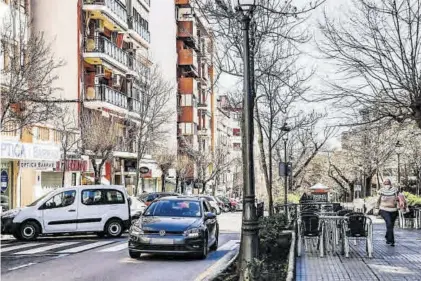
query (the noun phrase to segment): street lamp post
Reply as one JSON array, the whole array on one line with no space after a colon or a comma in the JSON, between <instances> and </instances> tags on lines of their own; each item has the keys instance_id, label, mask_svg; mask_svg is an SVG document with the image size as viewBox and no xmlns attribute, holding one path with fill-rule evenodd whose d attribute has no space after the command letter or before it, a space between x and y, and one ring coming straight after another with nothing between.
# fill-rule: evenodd
<instances>
[{"instance_id":1,"label":"street lamp post","mask_svg":"<svg viewBox=\"0 0 421 281\"><path fill-rule=\"evenodd\" d=\"M284 143L284 155L285 175L285 181L284 186L285 184L284 193L285 215L288 219L288 208L287 203L288 197L288 180L287 157L287 150L288 134L291 129L290 128L287 124L286 121L281 129L282 132L284 132L283 137L282 136Z\"/></svg>"},{"instance_id":2,"label":"street lamp post","mask_svg":"<svg viewBox=\"0 0 421 281\"><path fill-rule=\"evenodd\" d=\"M395 146L396 148L397 158L398 162L397 166L398 164L398 173L397 178L398 186L399 190L401 186L400 177L401 179L400 174L400 154L402 153L402 149L403 145L398 141Z\"/></svg>"},{"instance_id":3,"label":"street lamp post","mask_svg":"<svg viewBox=\"0 0 421 281\"><path fill-rule=\"evenodd\" d=\"M244 85L243 108L243 144L242 149L243 165L244 169L243 174L244 184L243 207L242 229L241 250L241 269L242 267L241 281L252 278L246 269L249 263L258 257L259 249L259 241L258 235L259 227L255 203L255 187L253 146L254 138L254 115L253 117L254 101L251 71L250 46L250 24L256 4L256 0L231 0L232 7L236 12L240 13L242 18L243 46Z\"/></svg>"}]
</instances>

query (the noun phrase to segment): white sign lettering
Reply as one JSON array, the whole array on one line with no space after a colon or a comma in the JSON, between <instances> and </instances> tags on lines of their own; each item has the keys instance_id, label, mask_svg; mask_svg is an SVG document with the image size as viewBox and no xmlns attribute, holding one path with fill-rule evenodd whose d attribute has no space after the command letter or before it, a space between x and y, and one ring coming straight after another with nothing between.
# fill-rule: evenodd
<instances>
[{"instance_id":1,"label":"white sign lettering","mask_svg":"<svg viewBox=\"0 0 421 281\"><path fill-rule=\"evenodd\" d=\"M33 160L37 160L56 161L60 160L60 147L55 145L35 144L29 143L25 143L10 141L0 141L1 157L3 159L10 159Z\"/></svg>"},{"instance_id":2,"label":"white sign lettering","mask_svg":"<svg viewBox=\"0 0 421 281\"><path fill-rule=\"evenodd\" d=\"M56 164L55 162L47 161L21 161L20 163L20 167L23 168L30 168L38 170L49 170L54 168Z\"/></svg>"}]
</instances>

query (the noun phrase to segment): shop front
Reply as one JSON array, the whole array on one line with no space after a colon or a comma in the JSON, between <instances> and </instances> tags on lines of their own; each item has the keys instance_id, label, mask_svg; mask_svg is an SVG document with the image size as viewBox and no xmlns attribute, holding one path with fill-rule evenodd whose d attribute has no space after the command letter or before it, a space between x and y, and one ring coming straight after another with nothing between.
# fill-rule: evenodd
<instances>
[{"instance_id":1,"label":"shop front","mask_svg":"<svg viewBox=\"0 0 421 281\"><path fill-rule=\"evenodd\" d=\"M17 141L2 140L0 143L1 157L1 205L9 209L22 206L28 204L36 199L36 183L41 180L40 173L43 171L53 170L56 161L60 160L60 146L42 144L24 143Z\"/></svg>"}]
</instances>

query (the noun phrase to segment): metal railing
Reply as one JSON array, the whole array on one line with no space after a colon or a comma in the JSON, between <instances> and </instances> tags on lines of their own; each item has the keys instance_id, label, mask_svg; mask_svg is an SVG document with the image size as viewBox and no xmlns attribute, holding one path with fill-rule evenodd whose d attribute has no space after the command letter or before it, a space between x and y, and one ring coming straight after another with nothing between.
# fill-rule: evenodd
<instances>
[{"instance_id":1,"label":"metal railing","mask_svg":"<svg viewBox=\"0 0 421 281\"><path fill-rule=\"evenodd\" d=\"M131 23L131 28L137 33L146 41L149 43L150 43L150 32L145 27L141 25L141 23L133 19L132 18L129 22Z\"/></svg>"},{"instance_id":2,"label":"metal railing","mask_svg":"<svg viewBox=\"0 0 421 281\"><path fill-rule=\"evenodd\" d=\"M108 8L126 23L127 23L127 11L125 5L121 2L117 0L84 0L84 4L100 5L104 5Z\"/></svg>"},{"instance_id":3,"label":"metal railing","mask_svg":"<svg viewBox=\"0 0 421 281\"><path fill-rule=\"evenodd\" d=\"M102 36L97 36L93 37L89 37L86 39L85 50L87 52L98 52L103 53L107 55L126 66L130 66L128 64L128 54L122 49L117 47L117 45L112 42L108 39Z\"/></svg>"},{"instance_id":4,"label":"metal railing","mask_svg":"<svg viewBox=\"0 0 421 281\"><path fill-rule=\"evenodd\" d=\"M140 113L141 109L141 102L135 99L131 98L129 100L129 110L133 112Z\"/></svg>"},{"instance_id":5,"label":"metal railing","mask_svg":"<svg viewBox=\"0 0 421 281\"><path fill-rule=\"evenodd\" d=\"M128 108L127 100L127 96L124 94L106 85L96 85L95 88L95 99L107 102L112 104L123 108L126 109Z\"/></svg>"}]
</instances>

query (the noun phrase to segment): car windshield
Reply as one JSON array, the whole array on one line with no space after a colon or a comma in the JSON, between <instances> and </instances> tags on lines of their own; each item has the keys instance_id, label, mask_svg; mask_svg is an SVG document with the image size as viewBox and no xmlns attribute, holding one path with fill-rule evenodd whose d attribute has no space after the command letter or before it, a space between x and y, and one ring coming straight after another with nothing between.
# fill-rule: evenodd
<instances>
[{"instance_id":1,"label":"car windshield","mask_svg":"<svg viewBox=\"0 0 421 281\"><path fill-rule=\"evenodd\" d=\"M201 214L200 201L184 200L158 200L160 201L153 202L150 206L145 212L144 216L157 216L178 217L201 217L202 213Z\"/></svg>"},{"instance_id":2,"label":"car windshield","mask_svg":"<svg viewBox=\"0 0 421 281\"><path fill-rule=\"evenodd\" d=\"M27 207L36 206L38 202L39 202L54 192L55 191L51 191L47 193L31 203L32 204L27 205Z\"/></svg>"}]
</instances>

